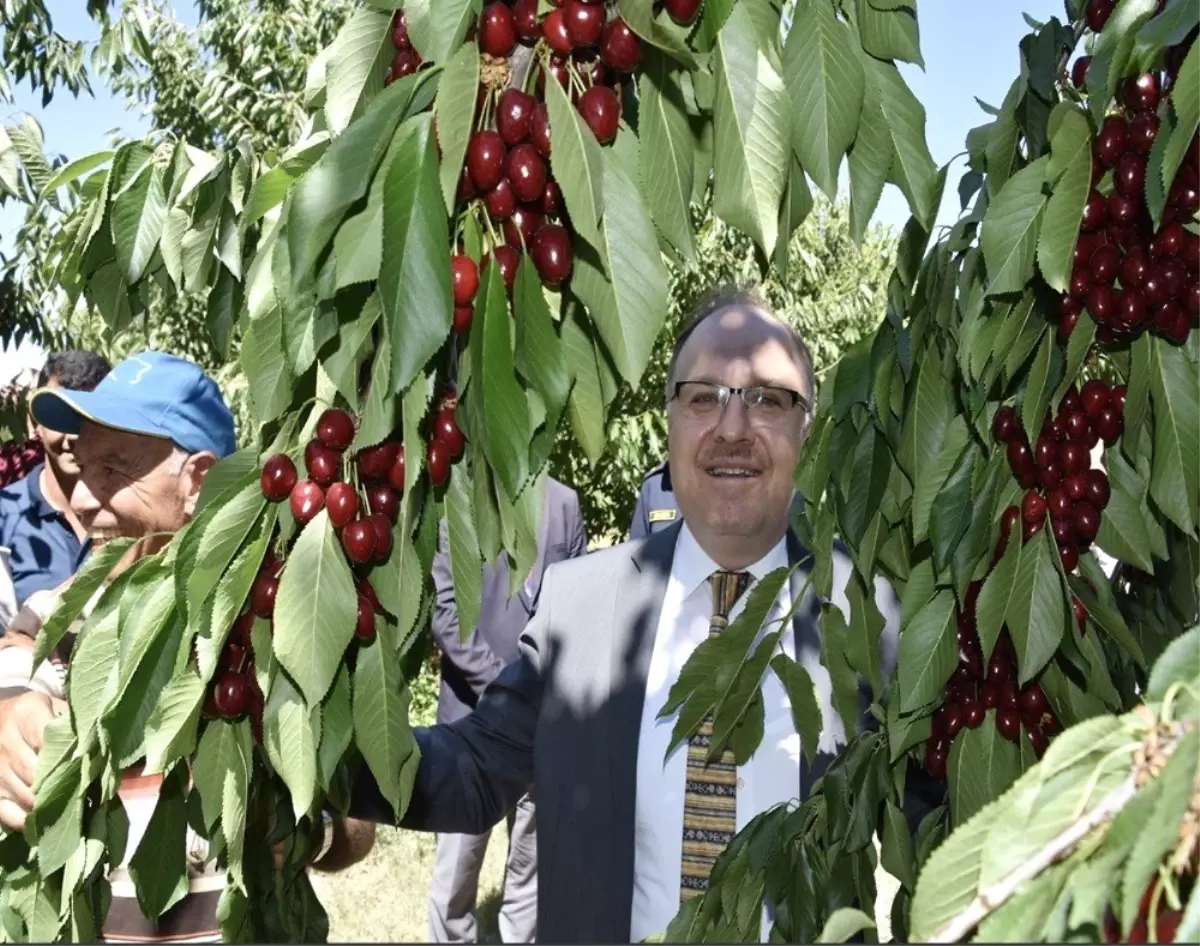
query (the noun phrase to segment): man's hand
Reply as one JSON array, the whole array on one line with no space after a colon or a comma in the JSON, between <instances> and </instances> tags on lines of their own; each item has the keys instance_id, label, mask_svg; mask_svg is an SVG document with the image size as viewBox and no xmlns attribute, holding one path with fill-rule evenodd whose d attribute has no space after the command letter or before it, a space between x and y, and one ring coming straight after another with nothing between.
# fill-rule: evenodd
<instances>
[{"instance_id":1,"label":"man's hand","mask_svg":"<svg viewBox=\"0 0 1200 946\"><path fill-rule=\"evenodd\" d=\"M10 831L23 832L26 817L34 805L33 787L38 757L42 745L44 728L59 713L66 709L67 702L33 691L0 702L0 824Z\"/></svg>"}]
</instances>

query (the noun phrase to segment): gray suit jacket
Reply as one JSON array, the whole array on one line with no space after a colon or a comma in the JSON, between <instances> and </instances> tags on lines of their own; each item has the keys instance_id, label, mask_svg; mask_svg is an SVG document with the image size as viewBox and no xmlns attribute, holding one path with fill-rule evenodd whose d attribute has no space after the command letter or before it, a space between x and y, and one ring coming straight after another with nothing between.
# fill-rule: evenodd
<instances>
[{"instance_id":1,"label":"gray suit jacket","mask_svg":"<svg viewBox=\"0 0 1200 946\"><path fill-rule=\"evenodd\" d=\"M648 667L680 525L642 539L557 564L547 571L537 612L521 639L521 658L501 672L470 715L456 723L415 730L422 756L409 808L401 823L405 827L449 833L479 834L496 824L531 785L538 804L539 940L550 942L628 942L630 934L635 842L636 759ZM821 696L824 726L815 763L802 762L798 797L804 797L846 741L845 727L832 705L829 675L819 660L818 601L810 591L794 618L797 658L808 670ZM351 815L394 823L394 816L365 769L356 784ZM885 676L894 667L899 609L890 590L878 602L888 622L881 659ZM833 600L850 614L842 592L851 571L847 557L836 555ZM802 555L797 541L789 541L789 555L794 562ZM800 592L807 566L797 570L794 591Z\"/></svg>"},{"instance_id":2,"label":"gray suit jacket","mask_svg":"<svg viewBox=\"0 0 1200 946\"><path fill-rule=\"evenodd\" d=\"M486 688L506 666L520 657L519 640L523 630L535 612L545 571L551 563L587 554L587 540L577 494L554 479L546 480L537 557L525 582L510 599L508 558L504 554L483 569L480 614L476 629L465 640L461 639L445 521L440 526L440 545L432 567L436 598L431 619L431 629L442 654L438 723L449 723L463 718L474 709Z\"/></svg>"}]
</instances>

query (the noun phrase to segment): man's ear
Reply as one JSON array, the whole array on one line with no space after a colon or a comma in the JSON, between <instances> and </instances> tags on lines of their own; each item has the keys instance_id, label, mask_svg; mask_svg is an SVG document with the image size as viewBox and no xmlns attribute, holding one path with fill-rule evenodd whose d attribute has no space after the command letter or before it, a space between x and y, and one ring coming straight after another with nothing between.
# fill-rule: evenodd
<instances>
[{"instance_id":1,"label":"man's ear","mask_svg":"<svg viewBox=\"0 0 1200 946\"><path fill-rule=\"evenodd\" d=\"M204 479L208 472L217 461L216 455L211 452L203 451L189 456L181 473L181 483L184 493L184 511L189 518L193 515L195 507Z\"/></svg>"}]
</instances>

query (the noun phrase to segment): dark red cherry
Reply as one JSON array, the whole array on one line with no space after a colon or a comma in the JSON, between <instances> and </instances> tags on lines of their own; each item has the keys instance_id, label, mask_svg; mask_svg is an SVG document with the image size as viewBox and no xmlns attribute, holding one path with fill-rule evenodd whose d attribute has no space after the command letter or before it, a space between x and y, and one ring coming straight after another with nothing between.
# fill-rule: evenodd
<instances>
[{"instance_id":1,"label":"dark red cherry","mask_svg":"<svg viewBox=\"0 0 1200 946\"><path fill-rule=\"evenodd\" d=\"M327 447L338 452L345 450L353 440L355 430L353 419L347 412L337 409L327 409L320 415L316 428L316 435L318 440Z\"/></svg>"},{"instance_id":2,"label":"dark red cherry","mask_svg":"<svg viewBox=\"0 0 1200 946\"><path fill-rule=\"evenodd\" d=\"M1114 184L1118 193L1131 198L1140 198L1145 187L1147 160L1145 156L1131 152L1126 152L1119 160L1114 173Z\"/></svg>"},{"instance_id":3,"label":"dark red cherry","mask_svg":"<svg viewBox=\"0 0 1200 946\"><path fill-rule=\"evenodd\" d=\"M1095 145L1096 155L1106 167L1113 167L1125 151L1129 135L1129 124L1123 115L1110 115L1105 119L1097 136Z\"/></svg>"},{"instance_id":4,"label":"dark red cherry","mask_svg":"<svg viewBox=\"0 0 1200 946\"><path fill-rule=\"evenodd\" d=\"M528 202L539 200L544 192L548 176L545 162L534 145L527 143L517 145L509 154L507 162L507 177L512 190L519 201Z\"/></svg>"},{"instance_id":5,"label":"dark red cherry","mask_svg":"<svg viewBox=\"0 0 1200 946\"><path fill-rule=\"evenodd\" d=\"M290 496L290 508L297 523L302 525L310 521L324 506L324 492L319 484L311 480L306 479L299 482L293 489Z\"/></svg>"},{"instance_id":6,"label":"dark red cherry","mask_svg":"<svg viewBox=\"0 0 1200 946\"><path fill-rule=\"evenodd\" d=\"M359 509L359 500L353 486L349 483L339 482L331 485L327 490L325 500L331 524L336 528L342 528L355 519Z\"/></svg>"},{"instance_id":7,"label":"dark red cherry","mask_svg":"<svg viewBox=\"0 0 1200 946\"><path fill-rule=\"evenodd\" d=\"M605 8L603 4L578 0L566 0L562 7L566 31L573 45L577 49L595 46L599 42L605 23Z\"/></svg>"},{"instance_id":8,"label":"dark red cherry","mask_svg":"<svg viewBox=\"0 0 1200 946\"><path fill-rule=\"evenodd\" d=\"M283 454L276 454L268 459L264 466L260 479L260 486L264 496L271 502L280 502L288 498L297 481L297 471L295 465L289 457Z\"/></svg>"},{"instance_id":9,"label":"dark red cherry","mask_svg":"<svg viewBox=\"0 0 1200 946\"><path fill-rule=\"evenodd\" d=\"M517 89L510 88L503 92L497 104L496 115L497 129L505 143L511 148L527 140L530 132L530 119L537 102L531 95Z\"/></svg>"},{"instance_id":10,"label":"dark red cherry","mask_svg":"<svg viewBox=\"0 0 1200 946\"><path fill-rule=\"evenodd\" d=\"M616 94L612 89L601 86L595 86L585 91L580 97L577 106L586 123L601 144L606 144L612 141L617 132L620 113L620 107Z\"/></svg>"},{"instance_id":11,"label":"dark red cherry","mask_svg":"<svg viewBox=\"0 0 1200 946\"><path fill-rule=\"evenodd\" d=\"M550 158L551 150L551 135L547 107L540 102L532 111L530 119L530 139L541 155L546 158Z\"/></svg>"},{"instance_id":12,"label":"dark red cherry","mask_svg":"<svg viewBox=\"0 0 1200 946\"><path fill-rule=\"evenodd\" d=\"M543 282L551 286L558 286L570 276L573 263L573 253L569 236L565 228L556 224L548 224L537 231L530 246L530 256Z\"/></svg>"},{"instance_id":13,"label":"dark red cherry","mask_svg":"<svg viewBox=\"0 0 1200 946\"><path fill-rule=\"evenodd\" d=\"M564 9L552 9L542 22L542 32L548 46L556 53L561 56L566 56L571 53L575 45L568 30Z\"/></svg>"},{"instance_id":14,"label":"dark red cherry","mask_svg":"<svg viewBox=\"0 0 1200 946\"><path fill-rule=\"evenodd\" d=\"M1123 89L1122 97L1126 107L1132 112L1154 111L1158 105L1160 94L1159 80L1157 74L1150 72L1138 76L1126 82Z\"/></svg>"},{"instance_id":15,"label":"dark red cherry","mask_svg":"<svg viewBox=\"0 0 1200 946\"><path fill-rule=\"evenodd\" d=\"M1081 228L1085 231L1094 231L1102 228L1107 221L1108 210L1106 197L1097 191L1093 191L1086 202L1081 221Z\"/></svg>"},{"instance_id":16,"label":"dark red cherry","mask_svg":"<svg viewBox=\"0 0 1200 946\"><path fill-rule=\"evenodd\" d=\"M1092 283L1111 284L1117 276L1120 267L1121 257L1116 247L1111 245L1103 245L1093 255L1088 265L1089 265Z\"/></svg>"},{"instance_id":17,"label":"dark red cherry","mask_svg":"<svg viewBox=\"0 0 1200 946\"><path fill-rule=\"evenodd\" d=\"M512 53L517 41L517 31L513 14L509 7L503 3L496 0L484 8L479 24L480 45L484 52L493 57L504 59Z\"/></svg>"},{"instance_id":18,"label":"dark red cherry","mask_svg":"<svg viewBox=\"0 0 1200 946\"><path fill-rule=\"evenodd\" d=\"M623 19L618 16L609 21L603 30L600 46L602 61L611 68L620 72L630 72L636 68L641 58L641 48L640 41Z\"/></svg>"},{"instance_id":19,"label":"dark red cherry","mask_svg":"<svg viewBox=\"0 0 1200 946\"><path fill-rule=\"evenodd\" d=\"M373 557L375 546L375 535L374 530L370 523L363 519L359 519L352 522L343 528L341 535L341 543L348 559L355 564L365 564Z\"/></svg>"},{"instance_id":20,"label":"dark red cherry","mask_svg":"<svg viewBox=\"0 0 1200 946\"><path fill-rule=\"evenodd\" d=\"M506 176L492 190L488 191L484 198L484 202L490 217L494 220L505 220L515 212L518 202L509 180Z\"/></svg>"},{"instance_id":21,"label":"dark red cherry","mask_svg":"<svg viewBox=\"0 0 1200 946\"><path fill-rule=\"evenodd\" d=\"M486 192L497 186L503 178L507 153L505 144L499 133L485 128L474 133L468 143L466 163L472 182L478 190Z\"/></svg>"}]
</instances>

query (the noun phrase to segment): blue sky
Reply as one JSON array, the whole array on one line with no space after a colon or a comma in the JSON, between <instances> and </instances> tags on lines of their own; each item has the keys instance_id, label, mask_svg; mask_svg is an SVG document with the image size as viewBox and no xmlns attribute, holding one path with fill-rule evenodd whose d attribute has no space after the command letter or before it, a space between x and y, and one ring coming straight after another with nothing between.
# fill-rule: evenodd
<instances>
[{"instance_id":1,"label":"blue sky","mask_svg":"<svg viewBox=\"0 0 1200 946\"><path fill-rule=\"evenodd\" d=\"M918 7L925 69L903 65L904 76L927 111L927 138L935 161L942 164L963 150L967 130L987 119L974 100L975 95L997 106L1020 69L1018 43L1029 29L1022 17L1023 11L1040 20L1063 15L1062 0L919 0ZM15 104L0 107L0 117L6 125L19 121L22 111L33 114L42 124L48 150L73 158L108 146L111 132L127 137L143 134L149 127L145 119L96 83L96 96L76 98L60 93L45 110L25 86L15 90ZM66 37L94 40L99 36L82 0L50 0L56 29ZM902 195L892 186L886 188L875 219L899 228L909 216ZM963 168L961 160L952 166L939 219L943 222L952 221L958 210L956 184ZM0 209L0 240L7 249L20 216L11 205ZM174 6L183 20L196 22L192 3L178 0Z\"/></svg>"}]
</instances>

